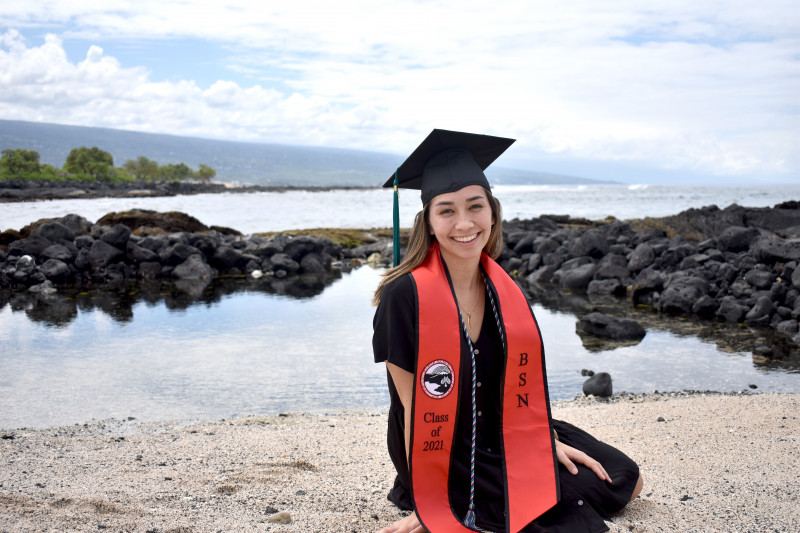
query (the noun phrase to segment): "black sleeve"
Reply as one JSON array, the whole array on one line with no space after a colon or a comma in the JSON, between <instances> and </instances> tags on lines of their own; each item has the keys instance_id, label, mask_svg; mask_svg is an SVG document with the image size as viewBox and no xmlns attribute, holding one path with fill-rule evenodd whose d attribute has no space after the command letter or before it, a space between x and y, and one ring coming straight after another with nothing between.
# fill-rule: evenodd
<instances>
[{"instance_id":1,"label":"black sleeve","mask_svg":"<svg viewBox=\"0 0 800 533\"><path fill-rule=\"evenodd\" d=\"M376 363L389 362L411 373L415 372L416 348L416 291L412 277L408 274L388 284L384 288L373 319L373 345L374 359Z\"/></svg>"}]
</instances>

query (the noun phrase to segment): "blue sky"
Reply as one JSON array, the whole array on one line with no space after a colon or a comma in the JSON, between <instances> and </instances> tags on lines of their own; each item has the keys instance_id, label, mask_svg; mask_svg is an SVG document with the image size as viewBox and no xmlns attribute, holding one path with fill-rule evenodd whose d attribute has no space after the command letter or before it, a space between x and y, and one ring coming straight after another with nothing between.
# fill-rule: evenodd
<instances>
[{"instance_id":1,"label":"blue sky","mask_svg":"<svg viewBox=\"0 0 800 533\"><path fill-rule=\"evenodd\" d=\"M435 127L501 135L519 139L501 160L504 166L636 183L800 183L800 12L793 1L659 1L640 3L619 0L553 1L318 1L276 2L189 0L30 1L7 0L0 4L0 118L260 142L328 146L406 154Z\"/></svg>"}]
</instances>

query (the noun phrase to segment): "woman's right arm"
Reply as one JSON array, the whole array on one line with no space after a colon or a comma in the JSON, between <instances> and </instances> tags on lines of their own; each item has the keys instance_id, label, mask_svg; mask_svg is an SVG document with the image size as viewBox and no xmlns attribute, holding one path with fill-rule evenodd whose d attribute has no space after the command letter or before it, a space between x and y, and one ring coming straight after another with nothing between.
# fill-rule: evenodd
<instances>
[{"instance_id":1,"label":"woman's right arm","mask_svg":"<svg viewBox=\"0 0 800 533\"><path fill-rule=\"evenodd\" d=\"M411 419L411 412L414 384L414 374L405 370L394 364L386 362L386 365L396 390L404 409L404 433L406 454L409 461L410 447ZM379 533L426 533L426 531L419 522L415 512L409 515L385 528L381 529Z\"/></svg>"},{"instance_id":2,"label":"woman's right arm","mask_svg":"<svg viewBox=\"0 0 800 533\"><path fill-rule=\"evenodd\" d=\"M413 373L415 354L416 331L415 290L410 276L404 276L385 286L373 323L374 328L373 345L376 362L385 362L392 385L403 408L404 445L406 463L410 463L410 444L412 420L412 406L415 378ZM378 533L426 533L414 512L382 529Z\"/></svg>"},{"instance_id":3,"label":"woman's right arm","mask_svg":"<svg viewBox=\"0 0 800 533\"><path fill-rule=\"evenodd\" d=\"M394 364L386 362L386 365L394 385L404 409L404 433L406 456L406 460L409 461L410 447L411 417L411 412L414 384L414 374L405 370Z\"/></svg>"}]
</instances>

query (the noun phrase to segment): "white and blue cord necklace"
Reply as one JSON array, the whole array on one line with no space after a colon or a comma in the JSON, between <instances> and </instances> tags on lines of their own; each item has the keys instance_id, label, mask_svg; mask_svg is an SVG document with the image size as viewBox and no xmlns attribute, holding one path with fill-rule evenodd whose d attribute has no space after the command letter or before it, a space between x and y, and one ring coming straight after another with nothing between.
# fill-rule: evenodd
<instances>
[{"instance_id":1,"label":"white and blue cord necklace","mask_svg":"<svg viewBox=\"0 0 800 533\"><path fill-rule=\"evenodd\" d=\"M476 389L477 385L476 362L476 354L469 333L468 323L471 313L468 313L468 318L466 322L462 313L459 309L459 314L463 332L470 352L471 360L471 374L472 380L471 393L472 415L472 428L470 458L470 488L469 505L467 513L463 521L464 526L477 531L480 531L475 524L474 498L475 480L475 459L476 449L477 415ZM494 297L489 287L488 280L481 269L481 275L486 292L487 292L503 346L503 351L505 351L505 337Z\"/></svg>"}]
</instances>

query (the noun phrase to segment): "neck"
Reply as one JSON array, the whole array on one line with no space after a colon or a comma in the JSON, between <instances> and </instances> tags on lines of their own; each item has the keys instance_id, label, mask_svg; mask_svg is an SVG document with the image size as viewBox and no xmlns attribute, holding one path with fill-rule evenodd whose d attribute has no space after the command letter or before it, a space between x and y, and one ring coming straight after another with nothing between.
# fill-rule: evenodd
<instances>
[{"instance_id":1,"label":"neck","mask_svg":"<svg viewBox=\"0 0 800 533\"><path fill-rule=\"evenodd\" d=\"M480 283L479 266L480 262L480 258L472 259L465 259L449 257L448 255L442 253L442 257L447 267L454 288L458 292L471 290Z\"/></svg>"}]
</instances>

